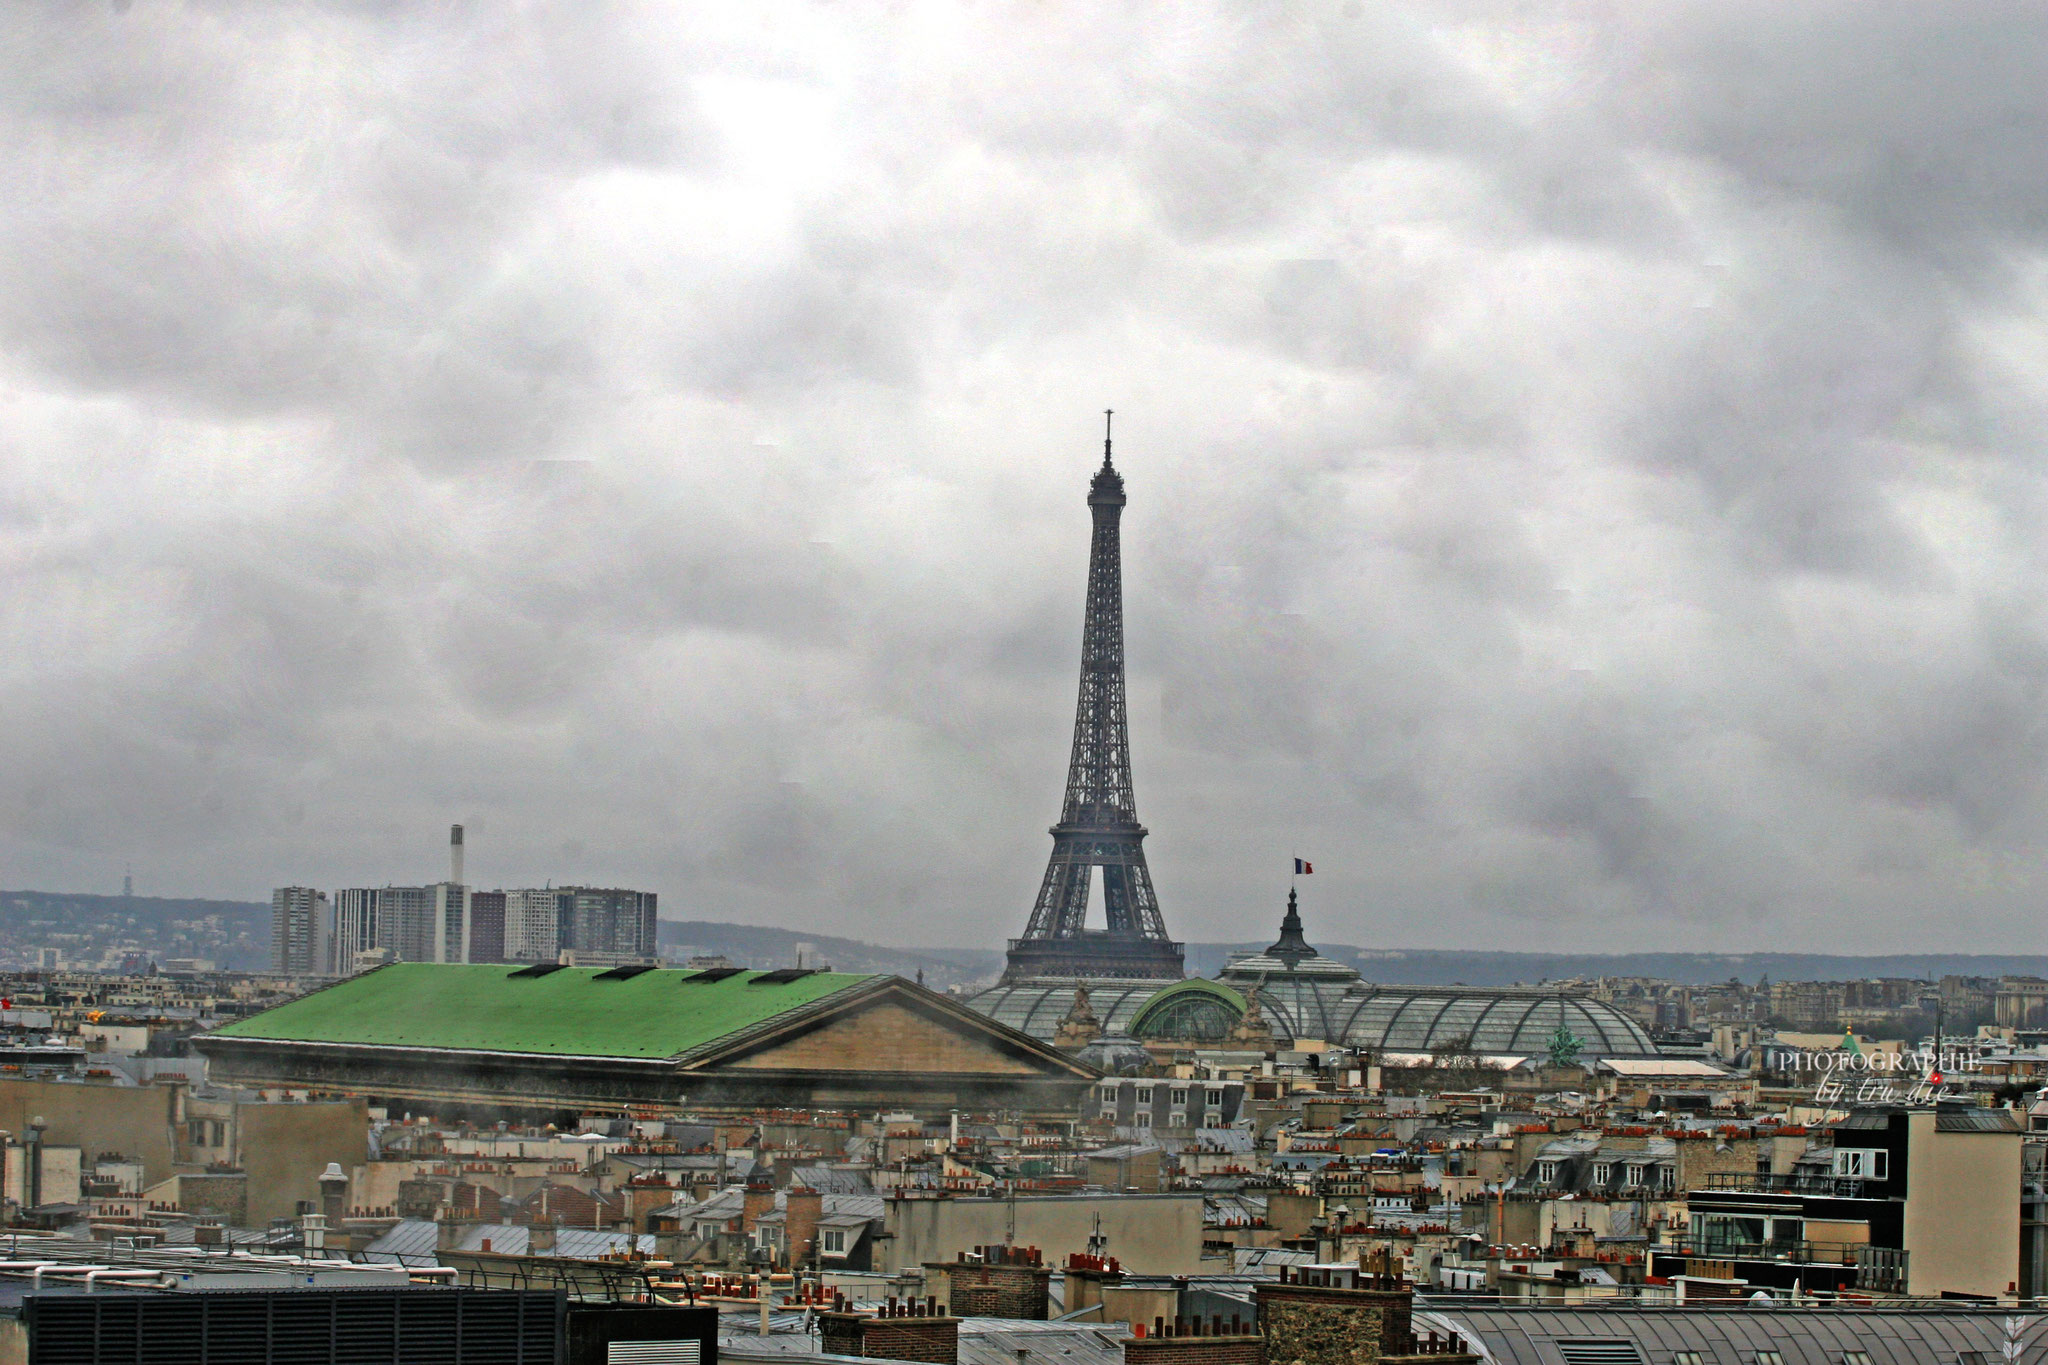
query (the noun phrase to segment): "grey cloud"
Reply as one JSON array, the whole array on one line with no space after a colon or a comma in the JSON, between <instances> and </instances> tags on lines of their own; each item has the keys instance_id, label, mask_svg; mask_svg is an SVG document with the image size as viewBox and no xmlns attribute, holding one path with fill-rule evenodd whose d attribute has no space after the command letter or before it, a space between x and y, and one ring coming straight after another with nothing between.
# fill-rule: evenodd
<instances>
[{"instance_id":1,"label":"grey cloud","mask_svg":"<svg viewBox=\"0 0 2048 1365\"><path fill-rule=\"evenodd\" d=\"M39 11L0 47L0 209L0 856L20 883L100 888L131 858L144 887L202 895L431 875L446 822L470 822L479 877L644 882L678 915L749 918L886 939L997 944L1028 905L1064 777L1099 407L1119 408L1137 783L1168 919L1182 937L1237 937L1270 914L1286 856L1312 854L1315 932L1358 942L1613 946L1933 942L1932 905L2022 939L2040 886L2043 616L2038 343L2037 20L2015 8L1442 5L966 11L950 26L801 6L730 16L657 7L136 4Z\"/></svg>"}]
</instances>

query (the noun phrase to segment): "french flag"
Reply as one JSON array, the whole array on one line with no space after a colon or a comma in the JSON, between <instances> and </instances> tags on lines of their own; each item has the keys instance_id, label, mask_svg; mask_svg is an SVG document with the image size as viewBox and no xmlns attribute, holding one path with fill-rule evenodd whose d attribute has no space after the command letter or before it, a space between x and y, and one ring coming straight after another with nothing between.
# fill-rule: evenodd
<instances>
[{"instance_id":1,"label":"french flag","mask_svg":"<svg viewBox=\"0 0 2048 1365\"><path fill-rule=\"evenodd\" d=\"M1294 871L1295 875L1308 875L1313 873L1313 868L1310 862L1297 857L1293 859Z\"/></svg>"}]
</instances>

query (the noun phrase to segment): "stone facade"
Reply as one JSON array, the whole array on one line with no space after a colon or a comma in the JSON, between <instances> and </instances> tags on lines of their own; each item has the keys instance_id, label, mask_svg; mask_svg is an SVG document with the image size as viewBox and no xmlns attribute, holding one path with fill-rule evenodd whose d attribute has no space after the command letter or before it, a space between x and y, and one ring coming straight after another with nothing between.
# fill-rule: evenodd
<instances>
[{"instance_id":1,"label":"stone facade","mask_svg":"<svg viewBox=\"0 0 2048 1365\"><path fill-rule=\"evenodd\" d=\"M1305 1266L1278 1284L1260 1285L1256 1296L1258 1323L1265 1340L1267 1358L1275 1365L1373 1365L1415 1353L1415 1344L1411 1328L1412 1286L1385 1276L1371 1275L1348 1266Z\"/></svg>"}]
</instances>

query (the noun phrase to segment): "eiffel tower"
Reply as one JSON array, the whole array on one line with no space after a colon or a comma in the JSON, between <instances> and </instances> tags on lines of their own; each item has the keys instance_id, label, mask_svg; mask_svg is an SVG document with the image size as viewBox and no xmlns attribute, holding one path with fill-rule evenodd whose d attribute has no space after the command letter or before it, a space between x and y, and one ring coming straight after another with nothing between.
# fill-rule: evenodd
<instances>
[{"instance_id":1,"label":"eiffel tower","mask_svg":"<svg viewBox=\"0 0 2048 1365\"><path fill-rule=\"evenodd\" d=\"M1184 975L1183 945L1169 939L1142 851L1146 830L1136 819L1129 752L1124 661L1119 526L1126 500L1122 478L1113 467L1107 413L1103 464L1093 478L1088 499L1093 527L1077 713L1065 798L1049 864L1024 935L1010 941L1005 981L1047 977L1178 979ZM1107 929L1090 931L1086 925L1093 872L1100 867Z\"/></svg>"}]
</instances>

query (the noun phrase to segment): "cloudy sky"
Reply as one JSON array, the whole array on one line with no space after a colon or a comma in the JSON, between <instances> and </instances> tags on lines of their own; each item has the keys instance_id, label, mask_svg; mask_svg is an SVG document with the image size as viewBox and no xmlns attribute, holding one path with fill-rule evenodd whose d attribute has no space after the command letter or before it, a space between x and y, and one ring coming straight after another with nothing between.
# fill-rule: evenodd
<instances>
[{"instance_id":1,"label":"cloudy sky","mask_svg":"<svg viewBox=\"0 0 2048 1365\"><path fill-rule=\"evenodd\" d=\"M112 891L228 896L438 877L448 822L468 824L474 882L590 881L651 886L668 916L771 923L892 942L992 946L1021 926L1048 853L1069 741L1099 410L1118 410L1136 789L1165 915L1184 938L1251 938L1277 917L1291 854L1315 859L1306 905L1317 938L1394 947L2047 950L2048 706L2048 176L2048 10L2001 4L1404 4L220 4L83 0L17 8L0 41L0 886Z\"/></svg>"}]
</instances>

